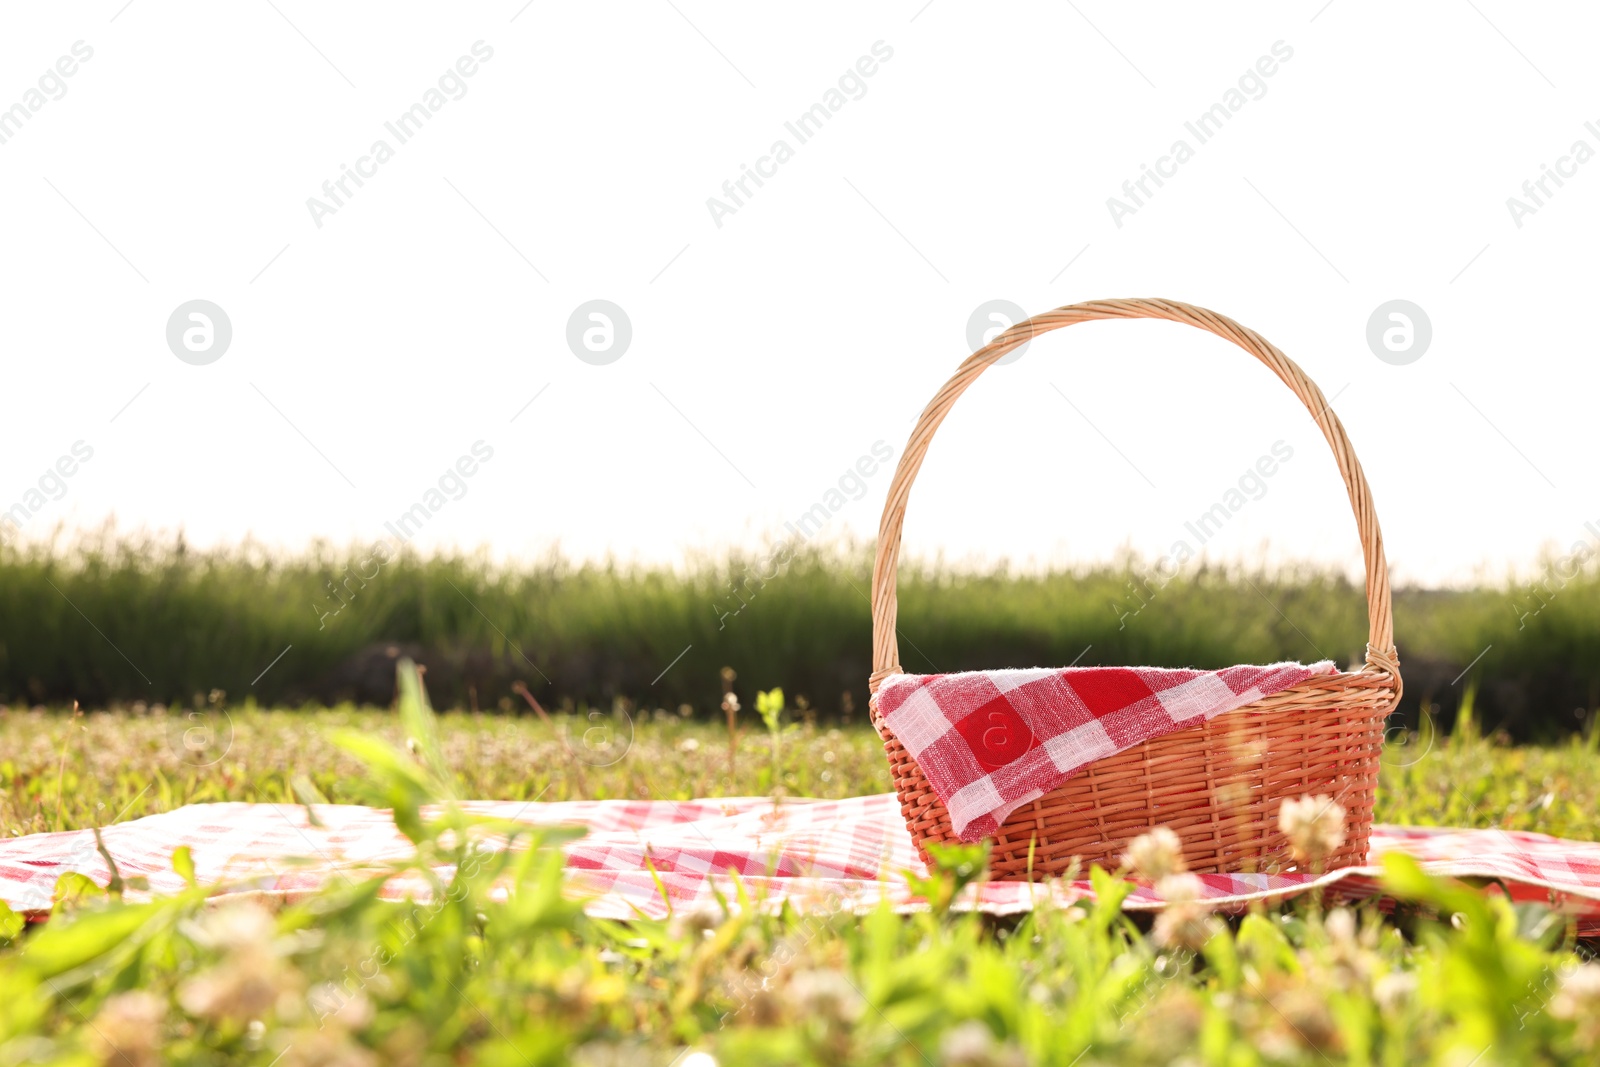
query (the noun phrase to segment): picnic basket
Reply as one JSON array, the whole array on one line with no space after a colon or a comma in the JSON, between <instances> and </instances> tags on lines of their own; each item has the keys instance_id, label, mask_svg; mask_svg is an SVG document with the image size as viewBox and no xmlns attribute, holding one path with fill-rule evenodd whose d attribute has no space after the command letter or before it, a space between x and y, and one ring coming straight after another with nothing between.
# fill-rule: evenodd
<instances>
[{"instance_id":1,"label":"picnic basket","mask_svg":"<svg viewBox=\"0 0 1600 1067\"><path fill-rule=\"evenodd\" d=\"M1345 483L1363 549L1369 632L1364 664L1359 669L1320 675L1201 724L1184 727L1096 761L1054 789L1012 811L994 836L989 862L992 878L1022 880L1060 875L1074 860L1116 867L1129 839L1164 824L1178 834L1189 869L1200 873L1275 872L1295 869L1277 819L1282 801L1308 795L1330 795L1346 810L1345 844L1322 860L1325 869L1364 863L1366 857L1386 718L1401 696L1401 679L1393 637L1391 591L1382 539L1368 484L1344 429L1319 389L1291 359L1255 332L1204 308L1162 299L1088 301L1045 312L1006 330L966 359L923 411L898 464L881 520L872 587L873 634L872 719L884 742L898 799L909 831L925 860L929 842L957 842L950 815L907 750L887 727L874 699L885 678L903 672L898 659L896 578L906 503L932 437L960 395L992 364L1041 333L1082 322L1110 319L1159 319L1201 328L1233 343L1265 364L1306 406L1331 448Z\"/></svg>"}]
</instances>

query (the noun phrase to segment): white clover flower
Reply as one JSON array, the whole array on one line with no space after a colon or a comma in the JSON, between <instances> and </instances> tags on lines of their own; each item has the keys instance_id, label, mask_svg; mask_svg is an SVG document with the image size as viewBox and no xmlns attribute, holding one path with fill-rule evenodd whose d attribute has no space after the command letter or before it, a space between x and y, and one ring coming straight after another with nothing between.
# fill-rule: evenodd
<instances>
[{"instance_id":1,"label":"white clover flower","mask_svg":"<svg viewBox=\"0 0 1600 1067\"><path fill-rule=\"evenodd\" d=\"M167 1006L164 1000L146 991L136 990L113 995L106 1001L93 1021L91 1039L93 1051L102 1064L120 1067L153 1067L160 1062L159 1050L162 1044L162 1025L167 1015Z\"/></svg>"},{"instance_id":2,"label":"white clover flower","mask_svg":"<svg viewBox=\"0 0 1600 1067\"><path fill-rule=\"evenodd\" d=\"M1158 882L1169 875L1184 873L1187 869L1182 853L1181 841L1175 833L1162 825L1140 835L1129 842L1123 861L1139 875L1153 882Z\"/></svg>"},{"instance_id":3,"label":"white clover flower","mask_svg":"<svg viewBox=\"0 0 1600 1067\"><path fill-rule=\"evenodd\" d=\"M361 1030L370 1023L374 1015L372 1003L360 989L348 993L334 982L322 982L308 994L308 1002L318 1015L319 1027L331 1022L348 1030Z\"/></svg>"},{"instance_id":4,"label":"white clover flower","mask_svg":"<svg viewBox=\"0 0 1600 1067\"><path fill-rule=\"evenodd\" d=\"M261 1017L277 1003L281 987L278 975L272 971L262 971L236 960L231 960L182 983L178 991L178 1001L185 1011L194 1016L211 1019L251 1020Z\"/></svg>"},{"instance_id":5,"label":"white clover flower","mask_svg":"<svg viewBox=\"0 0 1600 1067\"><path fill-rule=\"evenodd\" d=\"M997 1042L986 1025L976 1020L968 1020L953 1028L944 1035L940 1045L940 1064L944 1067L1023 1067L1026 1061L1020 1050L1013 1046Z\"/></svg>"},{"instance_id":6,"label":"white clover flower","mask_svg":"<svg viewBox=\"0 0 1600 1067\"><path fill-rule=\"evenodd\" d=\"M197 924L196 942L222 951L222 958L215 965L186 980L178 989L178 1004L191 1015L211 1019L251 1020L264 1016L279 1000L280 996L298 987L299 975L287 965L274 942L276 923L272 914L257 904L226 905L206 913Z\"/></svg>"},{"instance_id":7,"label":"white clover flower","mask_svg":"<svg viewBox=\"0 0 1600 1067\"><path fill-rule=\"evenodd\" d=\"M370 1050L352 1041L347 1032L340 1028L331 1028L323 1030L288 1031L289 1042L283 1051L279 1067L378 1067L378 1057Z\"/></svg>"},{"instance_id":8,"label":"white clover flower","mask_svg":"<svg viewBox=\"0 0 1600 1067\"><path fill-rule=\"evenodd\" d=\"M1198 876L1187 872L1166 875L1154 885L1155 893L1164 900L1176 904L1198 902L1204 894L1204 887Z\"/></svg>"},{"instance_id":9,"label":"white clover flower","mask_svg":"<svg viewBox=\"0 0 1600 1067\"><path fill-rule=\"evenodd\" d=\"M1279 827L1289 839L1292 856L1298 861L1304 863L1320 863L1344 844L1346 837L1345 827L1346 809L1329 796L1303 796L1297 800L1285 800L1280 808Z\"/></svg>"},{"instance_id":10,"label":"white clover flower","mask_svg":"<svg viewBox=\"0 0 1600 1067\"><path fill-rule=\"evenodd\" d=\"M200 920L199 925L207 944L232 951L267 947L273 939L276 929L276 922L272 914L257 904L227 904L207 912Z\"/></svg>"},{"instance_id":11,"label":"white clover flower","mask_svg":"<svg viewBox=\"0 0 1600 1067\"><path fill-rule=\"evenodd\" d=\"M1340 907L1330 911L1324 921L1324 926L1331 940L1342 945L1354 945L1357 934L1357 925L1354 913L1347 908Z\"/></svg>"},{"instance_id":12,"label":"white clover flower","mask_svg":"<svg viewBox=\"0 0 1600 1067\"><path fill-rule=\"evenodd\" d=\"M1160 947L1198 952L1221 930L1221 924L1203 907L1194 903L1176 903L1167 905L1157 916L1151 932L1152 938Z\"/></svg>"},{"instance_id":13,"label":"white clover flower","mask_svg":"<svg viewBox=\"0 0 1600 1067\"><path fill-rule=\"evenodd\" d=\"M786 999L801 1015L820 1018L830 1024L851 1023L861 1016L865 1007L864 998L842 973L829 969L801 971L793 975L785 989Z\"/></svg>"}]
</instances>

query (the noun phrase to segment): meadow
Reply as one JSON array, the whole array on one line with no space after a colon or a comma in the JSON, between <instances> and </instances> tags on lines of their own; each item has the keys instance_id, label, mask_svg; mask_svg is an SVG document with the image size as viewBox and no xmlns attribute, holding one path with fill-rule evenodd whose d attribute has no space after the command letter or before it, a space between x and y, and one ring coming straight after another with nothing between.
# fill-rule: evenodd
<instances>
[{"instance_id":1,"label":"meadow","mask_svg":"<svg viewBox=\"0 0 1600 1067\"><path fill-rule=\"evenodd\" d=\"M50 921L30 929L0 912L0 1064L330 1064L831 1065L1378 1064L1391 1065L1588 1064L1600 1061L1600 966L1560 914L1428 877L1402 861L1388 868L1387 889L1402 905L1392 914L1310 898L1225 921L1201 914L1154 928L1119 911L1129 872L1094 872L1101 902L1002 920L950 912L939 903L982 871L977 854L949 855L922 889L936 906L921 915L765 915L748 900L659 922L593 921L561 896L555 836L521 832L521 850L468 860L474 826L447 806L449 796L550 799L784 794L841 798L890 787L876 735L789 708L776 740L748 709L731 750L727 726L663 707L568 715L428 714L406 693L399 707L274 710L209 702L203 718L165 708L88 713L12 709L0 716L0 826L6 834L91 826L208 800L379 802L409 816L425 801L447 802L440 822L413 826L417 863L458 862L455 878L434 888L445 903L419 925L372 897L372 883L332 888L292 907L206 906L203 885L175 898L139 904L69 877ZM1479 729L1469 712L1451 731L1396 735L1386 758L1377 818L1389 822L1530 829L1590 840L1600 836L1600 738L1593 730L1546 746L1514 746ZM509 900L488 899L493 884L511 885Z\"/></svg>"},{"instance_id":2,"label":"meadow","mask_svg":"<svg viewBox=\"0 0 1600 1067\"><path fill-rule=\"evenodd\" d=\"M0 705L204 708L214 690L269 706L391 703L395 660L403 654L427 665L429 687L441 707L521 709L520 682L548 709L606 708L617 700L715 718L721 695L720 668L730 665L750 687L781 687L828 722L861 722L870 655L869 554L857 546L805 547L780 567L766 566L760 553L697 558L676 569L574 563L558 557L501 566L480 555L374 557L370 546L319 546L298 555L273 554L250 546L210 550L107 531L70 545L0 543ZM1106 566L1043 572L965 569L935 562L905 566L900 577L900 648L905 669L918 672L1075 663L1213 667L1284 659L1359 662L1366 634L1364 594L1343 577L1313 568L1189 567L1169 582L1154 578L1149 562L1130 557ZM1415 725L1424 709L1436 707L1448 723L1468 684L1477 683L1480 719L1520 740L1552 741L1579 729L1600 701L1600 572L1587 552L1542 561L1524 581L1451 589L1396 589L1394 626L1407 684L1402 719Z\"/></svg>"}]
</instances>

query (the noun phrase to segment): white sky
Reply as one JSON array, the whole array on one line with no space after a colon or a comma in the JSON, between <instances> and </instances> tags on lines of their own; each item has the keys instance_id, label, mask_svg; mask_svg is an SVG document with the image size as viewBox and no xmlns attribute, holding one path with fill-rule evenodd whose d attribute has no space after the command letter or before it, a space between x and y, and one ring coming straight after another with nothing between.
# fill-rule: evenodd
<instances>
[{"instance_id":1,"label":"white sky","mask_svg":"<svg viewBox=\"0 0 1600 1067\"><path fill-rule=\"evenodd\" d=\"M0 509L17 502L78 439L95 451L26 528L180 528L196 543L373 540L480 439L495 452L418 539L423 543L673 561L692 550L753 543L817 501L880 438L898 455L915 416L964 355L966 320L980 302L1003 297L1033 312L1083 299L1155 294L1207 305L1265 333L1332 394L1368 472L1397 578L1441 582L1527 561L1600 521L1595 464L1595 249L1600 159L1583 164L1519 229L1505 202L1582 140L1600 150L1600 75L1591 59L1600 13L1581 5L1418 3L963 5L950 0L787 9L681 0L599 5L484 3L396 13L386 6L104 0L90 5L8 4L0 16L0 109L16 104L81 39L94 54L0 149L5 252L0 257ZM1342 485L1309 417L1269 374L1231 346L1175 325L1106 323L1051 334L969 391L933 445L907 521L910 553L1083 564L1128 546L1158 554L1280 439L1295 455L1209 547L1220 557L1292 556L1348 565L1359 558ZM1364 339L1369 314L1394 297L1419 303L1433 321L1432 347L1406 367L1380 362ZM205 367L179 361L164 340L168 315L196 297L222 305L234 327L231 348ZM565 344L568 315L596 297L627 310L632 346L611 365L582 363ZM1184 130L1280 40L1294 52L1215 138L1202 145ZM494 54L406 145L384 130L481 39ZM894 53L805 145L785 129L882 40ZM1196 152L1144 207L1115 226L1105 201L1183 137ZM319 230L305 202L382 137L396 152ZM782 137L795 152L719 229L705 203ZM837 516L829 533L874 536L889 470Z\"/></svg>"}]
</instances>

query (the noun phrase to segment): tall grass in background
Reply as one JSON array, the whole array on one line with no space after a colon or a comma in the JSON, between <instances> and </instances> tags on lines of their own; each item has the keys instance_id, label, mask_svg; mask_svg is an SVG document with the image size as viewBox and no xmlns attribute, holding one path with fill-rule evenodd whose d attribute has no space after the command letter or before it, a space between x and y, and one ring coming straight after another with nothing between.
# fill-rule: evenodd
<instances>
[{"instance_id":1,"label":"tall grass in background","mask_svg":"<svg viewBox=\"0 0 1600 1067\"><path fill-rule=\"evenodd\" d=\"M429 686L442 705L522 708L513 686L522 681L542 704L609 705L615 700L713 714L721 699L720 668L731 665L746 693L781 685L794 707L824 716L864 717L870 664L869 551L854 547L804 548L776 571L760 553L702 557L676 569L573 563L559 557L499 566L482 554L403 555L378 565L363 550L320 545L291 556L249 546L198 552L179 543L105 535L71 547L0 546L0 703L187 703L215 690L263 704L350 699L388 704L396 655L412 655L428 666ZM1271 570L1197 565L1158 588L1137 558L1110 565L1044 573L909 564L899 579L901 663L912 672L944 672L981 667L1152 663L1204 667L1282 659L1358 661L1367 635L1363 591L1342 577L1307 566ZM1600 576L1591 567L1557 584L1442 590L1397 590L1396 631L1406 675L1406 709L1437 703L1448 717L1467 682L1478 681L1480 720L1523 737L1564 733L1600 701Z\"/></svg>"}]
</instances>

